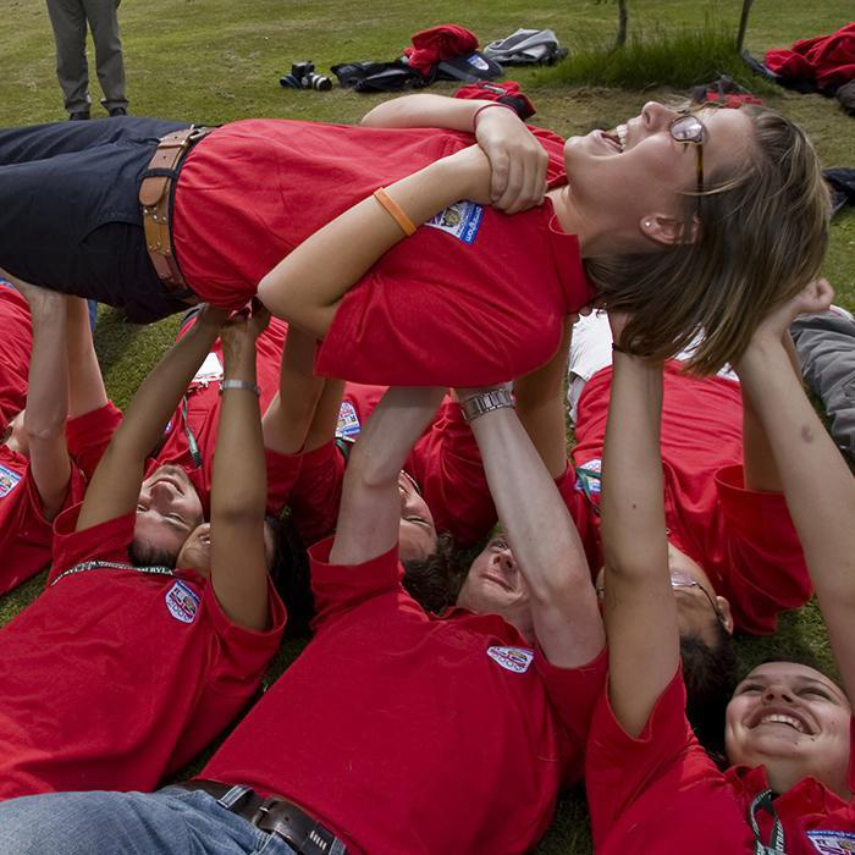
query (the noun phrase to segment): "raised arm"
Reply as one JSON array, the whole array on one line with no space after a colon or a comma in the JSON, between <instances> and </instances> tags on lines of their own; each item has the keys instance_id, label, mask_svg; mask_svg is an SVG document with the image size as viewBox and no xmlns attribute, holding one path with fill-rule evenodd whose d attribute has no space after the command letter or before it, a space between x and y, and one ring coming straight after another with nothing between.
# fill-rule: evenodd
<instances>
[{"instance_id":1,"label":"raised arm","mask_svg":"<svg viewBox=\"0 0 855 855\"><path fill-rule=\"evenodd\" d=\"M779 493L783 491L783 487L775 458L763 425L755 409L753 401L744 386L741 386L743 409L743 464L745 487L751 490ZM784 330L782 337L782 343L787 353L792 369L801 384L802 381L801 368L789 330Z\"/></svg>"},{"instance_id":2,"label":"raised arm","mask_svg":"<svg viewBox=\"0 0 855 855\"><path fill-rule=\"evenodd\" d=\"M268 623L268 578L264 541L264 526L267 489L263 440L256 379L256 341L270 315L265 311L256 314L250 321L242 320L226 326L221 333L224 362L223 400L220 412L211 491L211 578L214 591L224 611L236 622L251 629L265 630Z\"/></svg>"},{"instance_id":3,"label":"raised arm","mask_svg":"<svg viewBox=\"0 0 855 855\"><path fill-rule=\"evenodd\" d=\"M69 386L68 413L69 418L75 418L101 408L107 404L108 399L93 342L87 303L83 298L68 297L67 336L68 382Z\"/></svg>"},{"instance_id":4,"label":"raised arm","mask_svg":"<svg viewBox=\"0 0 855 855\"><path fill-rule=\"evenodd\" d=\"M41 500L43 513L48 520L53 519L61 509L66 497L71 471L65 436L65 427L68 410L68 377L66 367L66 319L68 300L64 295L9 278L30 304L33 341L30 363L24 425L29 444L30 472Z\"/></svg>"},{"instance_id":5,"label":"raised arm","mask_svg":"<svg viewBox=\"0 0 855 855\"><path fill-rule=\"evenodd\" d=\"M515 381L514 388L518 416L553 479L560 478L565 472L567 465L567 450L565 400L565 381L572 335L572 319L568 317L565 321L561 344L552 359L539 369Z\"/></svg>"},{"instance_id":6,"label":"raised arm","mask_svg":"<svg viewBox=\"0 0 855 855\"><path fill-rule=\"evenodd\" d=\"M556 666L570 668L588 664L602 650L605 640L594 588L582 544L555 483L513 409L505 407L481 414L469 422L483 458L486 475L502 526L510 544L516 562L526 581L529 590L535 635L548 660ZM458 392L464 403L476 393L471 390Z\"/></svg>"},{"instance_id":7,"label":"raised arm","mask_svg":"<svg viewBox=\"0 0 855 855\"><path fill-rule=\"evenodd\" d=\"M351 454L344 481L335 540L330 556L331 563L350 565L359 564L385 553L398 543L401 506L398 484L399 474L410 449L432 419L445 391L439 388L390 388L367 421Z\"/></svg>"},{"instance_id":8,"label":"raised arm","mask_svg":"<svg viewBox=\"0 0 855 855\"><path fill-rule=\"evenodd\" d=\"M671 589L664 509L664 492L660 445L662 394L662 365L649 363L615 350L608 420L603 449L602 537L606 571L604 613L609 650L609 698L617 720L632 737L641 734L656 701L675 675L679 660L679 639L676 601ZM614 314L610 316L615 341L619 341L624 320Z\"/></svg>"},{"instance_id":9,"label":"raised arm","mask_svg":"<svg viewBox=\"0 0 855 855\"><path fill-rule=\"evenodd\" d=\"M288 333L281 363L279 391L266 410L262 422L265 447L281 454L295 454L303 449L325 386L325 379L314 375L313 368L317 339L292 326Z\"/></svg>"},{"instance_id":10,"label":"raised arm","mask_svg":"<svg viewBox=\"0 0 855 855\"><path fill-rule=\"evenodd\" d=\"M492 169L491 200L493 205L509 213L514 213L542 203L546 187L546 173L548 158L545 151L514 110L496 101L463 99L429 94L413 94L390 100L378 105L362 118L362 125L372 127L406 128L413 127L435 127L473 133L489 160Z\"/></svg>"},{"instance_id":11,"label":"raised arm","mask_svg":"<svg viewBox=\"0 0 855 855\"><path fill-rule=\"evenodd\" d=\"M145 379L133 399L122 423L115 433L94 474L77 521L77 530L80 531L130 512L135 508L143 478L146 459L156 444L188 385L216 339L225 316L222 311L206 306L189 332L176 342Z\"/></svg>"},{"instance_id":12,"label":"raised arm","mask_svg":"<svg viewBox=\"0 0 855 855\"><path fill-rule=\"evenodd\" d=\"M273 315L284 318L317 338L324 338L346 291L356 283L381 256L404 238L404 229L380 202L372 196L352 207L304 241L262 279L258 288L258 296ZM489 199L490 168L487 159L476 145L435 162L421 170L385 188L386 194L416 227L461 197L486 203Z\"/></svg>"},{"instance_id":13,"label":"raised arm","mask_svg":"<svg viewBox=\"0 0 855 855\"><path fill-rule=\"evenodd\" d=\"M794 318L800 313L826 311L834 294L828 282L820 280L810 284L796 298L773 313L757 329L745 354L736 367L766 433L779 470L791 516L798 532L837 663L849 698L855 700L855 526L855 480L806 396L801 384L793 371L782 337Z\"/></svg>"}]
</instances>

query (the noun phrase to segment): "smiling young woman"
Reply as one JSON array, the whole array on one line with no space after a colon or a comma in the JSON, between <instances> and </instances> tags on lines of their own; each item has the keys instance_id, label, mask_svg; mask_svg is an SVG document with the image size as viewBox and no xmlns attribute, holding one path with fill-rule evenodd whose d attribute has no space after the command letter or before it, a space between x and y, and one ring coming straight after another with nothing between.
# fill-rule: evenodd
<instances>
[{"instance_id":1,"label":"smiling young woman","mask_svg":"<svg viewBox=\"0 0 855 855\"><path fill-rule=\"evenodd\" d=\"M173 203L157 241L146 243L138 194L163 136L182 130L182 124L127 117L84 129L55 125L0 131L0 264L37 284L126 306L136 320L153 320L199 298L224 308L238 308L257 291L270 310L323 339L316 368L325 375L378 384L482 386L503 382L544 365L559 346L562 320L599 295L611 308L632 313L623 347L658 359L681 350L701 328L706 338L690 365L706 374L740 355L763 312L803 286L817 272L827 240L828 202L815 153L800 129L776 114L759 108L699 112L697 137L672 109L652 102L611 135L598 131L565 142L546 131L527 128L512 111L494 103L420 95L393 100L372 110L360 127L271 120L235 121L187 142L166 195ZM698 202L699 164L703 169L703 192Z\"/></svg>"},{"instance_id":2,"label":"smiling young woman","mask_svg":"<svg viewBox=\"0 0 855 855\"><path fill-rule=\"evenodd\" d=\"M708 855L721 853L784 852L795 855L845 851L855 839L855 765L851 698L855 690L854 539L850 516L855 503L855 481L808 401L790 361L784 339L795 315L827 309L833 295L829 284L819 280L763 319L735 368L767 434L842 677L842 688L814 668L784 660L767 662L754 669L736 689L727 707L725 740L728 768L722 770L700 745L686 717L686 688L680 663L677 607L671 595L659 444L663 368L623 353L616 353L603 465L603 536L606 564L604 616L609 644L609 681L593 719L586 759L586 781L596 850L603 855L633 850L655 855L684 851Z\"/></svg>"}]
</instances>

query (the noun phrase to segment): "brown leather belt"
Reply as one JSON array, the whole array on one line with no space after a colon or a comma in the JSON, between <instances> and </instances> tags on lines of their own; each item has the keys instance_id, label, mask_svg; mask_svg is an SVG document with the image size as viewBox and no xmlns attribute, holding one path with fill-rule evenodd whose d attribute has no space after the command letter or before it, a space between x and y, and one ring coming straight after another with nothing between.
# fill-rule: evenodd
<instances>
[{"instance_id":1,"label":"brown leather belt","mask_svg":"<svg viewBox=\"0 0 855 855\"><path fill-rule=\"evenodd\" d=\"M189 791L203 791L215 798L226 809L248 821L263 831L281 837L301 855L347 855L347 849L344 843L325 827L310 816L297 805L281 797L261 797L250 788L240 787L208 780L196 779L171 785Z\"/></svg>"},{"instance_id":2,"label":"brown leather belt","mask_svg":"<svg viewBox=\"0 0 855 855\"><path fill-rule=\"evenodd\" d=\"M171 232L171 209L174 184L178 174L181 161L192 146L213 129L190 127L168 134L161 139L144 175L139 190L147 249L155 270L167 289L175 296L190 304L198 302L198 298L187 285L181 272L174 251Z\"/></svg>"}]
</instances>

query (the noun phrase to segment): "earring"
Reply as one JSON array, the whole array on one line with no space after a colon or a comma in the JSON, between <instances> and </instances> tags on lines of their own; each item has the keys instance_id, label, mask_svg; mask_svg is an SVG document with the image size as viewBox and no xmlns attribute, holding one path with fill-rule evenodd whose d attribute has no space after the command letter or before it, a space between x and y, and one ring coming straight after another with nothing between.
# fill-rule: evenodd
<instances>
[{"instance_id":1,"label":"earring","mask_svg":"<svg viewBox=\"0 0 855 855\"><path fill-rule=\"evenodd\" d=\"M650 228L652 224L650 220L645 220L644 223L645 228Z\"/></svg>"}]
</instances>

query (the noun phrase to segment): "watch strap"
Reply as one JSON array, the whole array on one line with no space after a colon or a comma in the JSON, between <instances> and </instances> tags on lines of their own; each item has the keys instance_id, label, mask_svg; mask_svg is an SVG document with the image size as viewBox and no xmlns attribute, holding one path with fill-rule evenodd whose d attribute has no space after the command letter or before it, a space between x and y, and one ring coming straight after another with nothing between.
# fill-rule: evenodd
<instances>
[{"instance_id":1,"label":"watch strap","mask_svg":"<svg viewBox=\"0 0 855 855\"><path fill-rule=\"evenodd\" d=\"M461 407L464 418L468 423L489 412L500 409L516 407L512 392L505 388L500 388L478 393L461 401Z\"/></svg>"}]
</instances>

